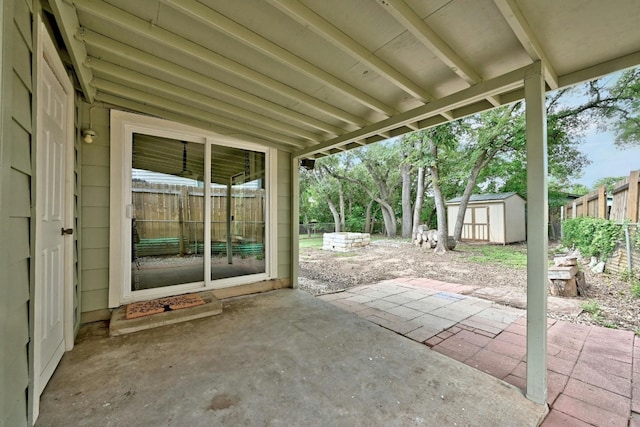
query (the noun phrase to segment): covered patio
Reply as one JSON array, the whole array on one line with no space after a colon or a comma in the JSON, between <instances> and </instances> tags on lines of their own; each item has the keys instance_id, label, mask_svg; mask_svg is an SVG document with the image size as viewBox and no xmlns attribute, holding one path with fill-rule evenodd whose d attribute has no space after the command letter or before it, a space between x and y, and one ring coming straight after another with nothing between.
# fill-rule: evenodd
<instances>
[{"instance_id":1,"label":"covered patio","mask_svg":"<svg viewBox=\"0 0 640 427\"><path fill-rule=\"evenodd\" d=\"M236 298L225 302L222 315L109 339L105 323L95 323L82 328L75 348L64 358L42 396L37 426L89 425L190 426L257 426L276 425L299 426L360 426L453 425L537 426L546 413L546 407L527 400L517 388L427 348L422 345L298 290L278 290L265 294Z\"/></svg>"}]
</instances>

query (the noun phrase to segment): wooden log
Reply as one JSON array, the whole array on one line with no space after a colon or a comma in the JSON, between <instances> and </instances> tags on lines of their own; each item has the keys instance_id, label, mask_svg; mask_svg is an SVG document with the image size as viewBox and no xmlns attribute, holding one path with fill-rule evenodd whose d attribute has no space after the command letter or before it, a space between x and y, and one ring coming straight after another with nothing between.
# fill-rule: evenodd
<instances>
[{"instance_id":1,"label":"wooden log","mask_svg":"<svg viewBox=\"0 0 640 427\"><path fill-rule=\"evenodd\" d=\"M578 271L578 267L574 265L574 266L561 267L557 266L551 267L548 268L548 278L551 280L557 279L566 280L573 279Z\"/></svg>"}]
</instances>

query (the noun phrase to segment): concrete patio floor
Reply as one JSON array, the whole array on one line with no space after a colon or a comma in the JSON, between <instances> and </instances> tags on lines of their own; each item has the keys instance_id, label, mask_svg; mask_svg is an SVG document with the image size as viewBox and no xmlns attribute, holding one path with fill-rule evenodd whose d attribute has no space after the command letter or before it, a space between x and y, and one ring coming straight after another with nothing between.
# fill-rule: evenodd
<instances>
[{"instance_id":1,"label":"concrete patio floor","mask_svg":"<svg viewBox=\"0 0 640 427\"><path fill-rule=\"evenodd\" d=\"M545 415L547 408L528 401L517 388L405 337L300 291L287 289L224 301L222 315L109 339L105 322L83 326L73 350L66 354L43 394L37 426L209 426L213 425L358 426L397 426L414 425L447 426L536 426Z\"/></svg>"},{"instance_id":2,"label":"concrete patio floor","mask_svg":"<svg viewBox=\"0 0 640 427\"><path fill-rule=\"evenodd\" d=\"M427 279L396 279L319 297L347 311L425 345L438 352L521 388L526 386L526 312L465 295L473 290L472 286L454 284ZM548 324L548 403L551 409L541 426L640 426L640 339L631 332L569 323L549 319Z\"/></svg>"}]
</instances>

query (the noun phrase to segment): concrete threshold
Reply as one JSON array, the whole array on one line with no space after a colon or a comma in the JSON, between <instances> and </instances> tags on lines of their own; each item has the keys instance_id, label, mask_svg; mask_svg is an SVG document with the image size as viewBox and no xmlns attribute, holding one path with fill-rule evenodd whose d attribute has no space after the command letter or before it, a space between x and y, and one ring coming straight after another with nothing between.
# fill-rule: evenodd
<instances>
[{"instance_id":1,"label":"concrete threshold","mask_svg":"<svg viewBox=\"0 0 640 427\"><path fill-rule=\"evenodd\" d=\"M35 426L95 425L106 426L136 425L141 426L257 426L276 425L299 426L389 426L421 425L442 426L537 426L546 414L547 407L527 400L517 388L432 350L427 347L298 290L284 289L256 295L225 300L222 315L153 329L133 335L108 338L105 322L82 326L74 349L66 354L41 397L39 418Z\"/></svg>"},{"instance_id":2,"label":"concrete threshold","mask_svg":"<svg viewBox=\"0 0 640 427\"><path fill-rule=\"evenodd\" d=\"M132 319L126 319L126 306L122 306L114 310L112 314L109 329L109 336L117 336L146 330L159 327L193 320L218 315L222 313L222 303L209 291L197 293L205 302L203 305L175 310Z\"/></svg>"}]
</instances>

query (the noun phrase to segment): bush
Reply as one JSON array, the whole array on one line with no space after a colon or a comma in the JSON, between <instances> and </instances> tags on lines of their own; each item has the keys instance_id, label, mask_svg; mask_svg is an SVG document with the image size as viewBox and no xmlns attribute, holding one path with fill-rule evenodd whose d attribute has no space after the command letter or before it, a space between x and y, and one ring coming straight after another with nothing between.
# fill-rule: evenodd
<instances>
[{"instance_id":1,"label":"bush","mask_svg":"<svg viewBox=\"0 0 640 427\"><path fill-rule=\"evenodd\" d=\"M563 221L563 244L568 247L576 247L584 257L589 257L593 256L598 257L602 260L606 260L613 252L622 235L623 230L621 226L613 221L609 220L595 218L581 217Z\"/></svg>"}]
</instances>

